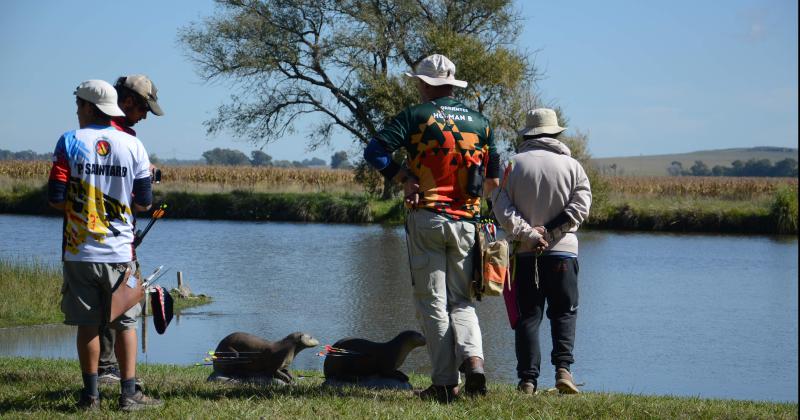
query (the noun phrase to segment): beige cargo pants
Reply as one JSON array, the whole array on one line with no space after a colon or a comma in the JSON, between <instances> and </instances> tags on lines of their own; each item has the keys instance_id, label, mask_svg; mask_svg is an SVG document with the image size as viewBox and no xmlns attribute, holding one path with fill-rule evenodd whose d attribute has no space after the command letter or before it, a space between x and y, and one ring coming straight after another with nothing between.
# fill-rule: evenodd
<instances>
[{"instance_id":1,"label":"beige cargo pants","mask_svg":"<svg viewBox=\"0 0 800 420\"><path fill-rule=\"evenodd\" d=\"M473 263L473 246L475 239L475 224L463 221L455 221L441 215L425 210L417 210L409 213L406 222L407 241L417 317L427 341L427 348L432 364L432 384L437 385L454 385L459 383L459 366L465 358L475 356L483 358L482 339L474 303L470 295L470 287Z\"/></svg>"}]
</instances>

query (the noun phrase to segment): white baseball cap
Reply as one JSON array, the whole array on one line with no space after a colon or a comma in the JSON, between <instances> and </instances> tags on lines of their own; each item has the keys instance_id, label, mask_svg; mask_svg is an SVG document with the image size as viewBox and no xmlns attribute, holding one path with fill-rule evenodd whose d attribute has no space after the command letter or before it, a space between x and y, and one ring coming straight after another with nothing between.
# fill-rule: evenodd
<instances>
[{"instance_id":1,"label":"white baseball cap","mask_svg":"<svg viewBox=\"0 0 800 420\"><path fill-rule=\"evenodd\" d=\"M465 81L457 80L454 78L456 70L455 65L446 56L439 54L434 54L425 58L416 65L415 73L405 72L405 75L409 77L416 77L428 84L433 86L450 85L463 88L469 84Z\"/></svg>"},{"instance_id":2,"label":"white baseball cap","mask_svg":"<svg viewBox=\"0 0 800 420\"><path fill-rule=\"evenodd\" d=\"M113 86L107 82L102 80L93 79L85 81L78 85L74 93L78 97L95 105L105 114L112 117L125 115L117 104L117 93Z\"/></svg>"}]
</instances>

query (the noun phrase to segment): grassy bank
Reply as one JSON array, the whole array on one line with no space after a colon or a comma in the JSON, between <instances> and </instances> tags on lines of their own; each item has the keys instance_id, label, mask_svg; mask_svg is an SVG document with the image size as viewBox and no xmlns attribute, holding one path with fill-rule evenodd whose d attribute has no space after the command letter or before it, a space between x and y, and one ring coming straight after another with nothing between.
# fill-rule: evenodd
<instances>
[{"instance_id":1,"label":"grassy bank","mask_svg":"<svg viewBox=\"0 0 800 420\"><path fill-rule=\"evenodd\" d=\"M337 223L402 223L405 213L399 199L384 201L363 193L362 188L355 184L351 171L239 167L165 167L164 183L156 187L156 201L169 203L168 218L181 218L254 221L262 220ZM797 234L797 203L798 180L794 178L658 177L602 177L595 187L596 196L587 227L602 229L690 232L724 232L728 233ZM45 182L48 164L39 162L0 162L0 213L19 214L56 215L47 205Z\"/></svg>"},{"instance_id":2,"label":"grassy bank","mask_svg":"<svg viewBox=\"0 0 800 420\"><path fill-rule=\"evenodd\" d=\"M155 202L168 202L167 217L178 219L194 219L256 221L289 221L335 223L348 223L395 222L402 219L402 212L397 220L392 219L401 210L399 201L388 203L362 195L322 193L265 193L236 190L228 193L203 193L176 191L171 192L157 191L155 195ZM46 189L42 187L33 189L18 189L11 191L0 192L0 213L42 215L58 215L47 205Z\"/></svg>"},{"instance_id":3,"label":"grassy bank","mask_svg":"<svg viewBox=\"0 0 800 420\"><path fill-rule=\"evenodd\" d=\"M766 200L746 201L741 202L713 199L683 198L684 199L651 197L641 198L626 198L613 200L604 207L594 208L585 227L601 229L662 231L669 232L706 232L768 234L781 233L796 233L796 211L793 221L783 225L780 218L781 213L770 210L772 203Z\"/></svg>"},{"instance_id":4,"label":"grassy bank","mask_svg":"<svg viewBox=\"0 0 800 420\"><path fill-rule=\"evenodd\" d=\"M598 229L662 231L683 232L721 232L728 233L797 234L797 191L787 188L771 197L762 197L746 200L735 200L696 196L673 196L618 194L612 195L600 206L593 207L590 218L585 226ZM169 203L168 218L255 221L290 221L336 223L376 223L399 224L403 222L405 212L399 199L384 201L365 196L320 194L260 193L235 191L230 193L199 194L186 192L158 192L155 200ZM47 207L44 190L37 189L19 192L0 194L0 213L46 215L56 216L55 212Z\"/></svg>"},{"instance_id":5,"label":"grassy bank","mask_svg":"<svg viewBox=\"0 0 800 420\"><path fill-rule=\"evenodd\" d=\"M3 292L3 297L0 301L0 328L4 327L59 323L63 321L63 315L60 310L62 275L60 267L51 266L37 262L23 263L0 259L0 288ZM186 308L210 303L211 298L204 296L182 299L173 292L174 304L174 312L177 313Z\"/></svg>"},{"instance_id":6,"label":"grassy bank","mask_svg":"<svg viewBox=\"0 0 800 420\"><path fill-rule=\"evenodd\" d=\"M325 418L348 419L377 418L453 418L457 419L494 418L741 418L797 419L798 404L725 400L662 396L646 396L604 393L588 393L572 396L544 393L531 397L516 392L511 384L492 384L485 398L460 400L448 406L419 400L407 392L352 389L327 389L320 386L322 379L319 372L304 372L311 377L299 378L297 386L278 388L251 386L236 386L205 382L211 368L140 364L139 373L145 382L149 393L165 401L165 405L158 409L138 413L133 416L145 418ZM80 379L77 363L72 361L0 358L0 416L47 418L55 416L86 417L85 413L75 411L74 407L80 388ZM104 398L101 410L90 417L129 417L116 410L117 386L100 388ZM418 375L411 375L414 387L427 386L428 380Z\"/></svg>"}]
</instances>

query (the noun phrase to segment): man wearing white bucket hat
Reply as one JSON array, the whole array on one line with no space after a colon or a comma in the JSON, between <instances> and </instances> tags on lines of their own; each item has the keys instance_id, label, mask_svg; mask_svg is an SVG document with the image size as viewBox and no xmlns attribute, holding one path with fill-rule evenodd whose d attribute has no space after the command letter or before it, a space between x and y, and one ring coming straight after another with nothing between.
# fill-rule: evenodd
<instances>
[{"instance_id":1,"label":"man wearing white bucket hat","mask_svg":"<svg viewBox=\"0 0 800 420\"><path fill-rule=\"evenodd\" d=\"M468 395L481 395L486 393L482 340L471 291L473 247L482 191L489 192L498 185L499 161L490 124L487 118L452 97L453 87L467 87L467 82L455 79L456 67L446 56L435 54L420 60L414 72L405 74L415 79L423 103L405 109L379 131L364 151L365 160L387 177L403 184L406 206L410 209L406 221L407 240L415 305L432 363L432 385L419 394L423 398L449 403L459 393L460 371L465 374L464 393ZM392 160L391 153L403 147L408 155L407 166L402 167Z\"/></svg>"},{"instance_id":2,"label":"man wearing white bucket hat","mask_svg":"<svg viewBox=\"0 0 800 420\"><path fill-rule=\"evenodd\" d=\"M80 84L75 91L79 129L65 132L56 143L48 185L48 200L51 206L64 212L62 251L64 282L62 290L61 309L65 316L64 324L77 326L77 350L84 386L78 406L85 409L97 409L101 405L98 387L99 328L108 324L117 331L117 355L125 378L135 378L137 337L135 327L140 305L136 305L109 323L112 290L116 287L135 287L135 281L122 283L135 268L131 260L133 236L133 211L147 211L152 201L148 155L143 145L137 138L111 127L111 118L125 115L117 103L117 93L109 83L101 80L89 80ZM145 396L139 389L128 389L123 385L119 401L119 408L126 411L160 405L161 401Z\"/></svg>"},{"instance_id":3,"label":"man wearing white bucket hat","mask_svg":"<svg viewBox=\"0 0 800 420\"><path fill-rule=\"evenodd\" d=\"M551 361L556 369L556 387L562 393L579 393L570 373L570 365L574 362L573 353L578 303L578 242L575 232L588 215L592 197L588 177L579 162L571 157L571 152L567 146L557 139L565 129L559 125L556 113L552 109L540 108L527 112L526 125L519 133L523 139L516 155L512 156L506 169L501 188L496 189L492 195L494 213L503 228L516 243L512 287L516 302L508 303L518 316L514 324L517 361L518 389L527 394L536 393L541 359L538 334L546 301L547 316L550 320L553 346Z\"/></svg>"}]
</instances>

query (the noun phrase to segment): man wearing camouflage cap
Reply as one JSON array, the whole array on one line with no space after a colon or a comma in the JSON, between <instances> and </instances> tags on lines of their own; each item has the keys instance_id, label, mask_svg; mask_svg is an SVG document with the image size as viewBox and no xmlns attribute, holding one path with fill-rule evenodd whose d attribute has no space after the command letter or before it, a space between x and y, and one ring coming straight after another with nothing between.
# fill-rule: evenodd
<instances>
[{"instance_id":1,"label":"man wearing camouflage cap","mask_svg":"<svg viewBox=\"0 0 800 420\"><path fill-rule=\"evenodd\" d=\"M119 77L114 85L118 97L117 104L125 115L112 117L111 125L118 130L134 136L138 135L132 127L142 120L146 119L148 111L158 116L165 115L158 102L157 89L155 85L146 75L133 74ZM115 337L115 330L106 327L101 329L100 338L100 359L98 371L98 382L105 384L115 383L122 380L117 360L114 353ZM133 259L136 263L136 277L141 278L140 266L134 248ZM158 169L151 163L150 170L155 182L159 182L160 176L154 177ZM137 379L136 383L141 385L141 381Z\"/></svg>"}]
</instances>

